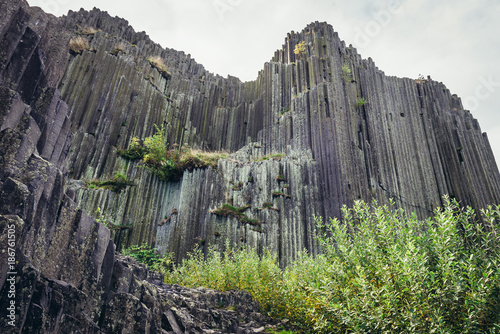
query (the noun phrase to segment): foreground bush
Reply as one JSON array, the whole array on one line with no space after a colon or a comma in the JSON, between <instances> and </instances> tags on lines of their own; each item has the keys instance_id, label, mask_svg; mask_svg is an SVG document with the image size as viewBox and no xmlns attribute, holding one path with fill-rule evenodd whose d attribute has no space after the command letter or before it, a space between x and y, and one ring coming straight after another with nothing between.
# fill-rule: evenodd
<instances>
[{"instance_id":1,"label":"foreground bush","mask_svg":"<svg viewBox=\"0 0 500 334\"><path fill-rule=\"evenodd\" d=\"M500 250L499 229L500 213L498 205L483 212L483 224L476 223L473 209L459 209L457 203L446 200L446 205L441 209L437 209L433 218L423 222L398 210L385 206L369 205L357 201L352 209L344 207L342 224L336 218L324 224L321 218L316 218L321 234L318 239L324 254L314 257L305 253L292 265L283 271L278 268L275 256L266 251L261 257L254 250L233 248L227 243L224 252L211 247L206 259L198 249L172 271L164 270L166 282L192 287L203 286L219 290L240 289L249 291L260 303L263 311L274 317L287 318L307 331L321 333L494 333L500 332Z\"/></svg>"},{"instance_id":2,"label":"foreground bush","mask_svg":"<svg viewBox=\"0 0 500 334\"><path fill-rule=\"evenodd\" d=\"M408 217L402 210L395 210L385 206L379 207L357 202L352 209L343 208L343 225L336 218L324 226L321 219L316 219L324 233L319 239L325 254L311 261L322 268L316 276L304 274L297 264L288 272L301 272L303 278L294 280L286 279L288 290L295 284L303 287L297 299L307 301L297 306L303 321L308 321L320 331L372 333L394 332L449 333L491 333L500 331L500 260L499 221L500 215L498 206L483 212L484 224L476 223L473 209L459 209L457 204L445 198L446 204L443 209L437 209L433 218L423 222L412 216Z\"/></svg>"}]
</instances>

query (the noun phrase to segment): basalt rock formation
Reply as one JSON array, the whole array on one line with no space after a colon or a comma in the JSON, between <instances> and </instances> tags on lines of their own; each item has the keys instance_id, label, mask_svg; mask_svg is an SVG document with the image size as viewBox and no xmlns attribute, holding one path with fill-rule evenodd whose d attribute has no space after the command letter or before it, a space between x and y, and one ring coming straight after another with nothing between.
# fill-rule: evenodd
<instances>
[{"instance_id":1,"label":"basalt rock formation","mask_svg":"<svg viewBox=\"0 0 500 334\"><path fill-rule=\"evenodd\" d=\"M262 249L271 248L285 267L300 250L318 253L313 216L340 217L340 208L359 199L387 204L390 198L399 206L425 219L447 194L476 209L500 201L500 176L488 140L471 114L463 108L460 99L435 80L388 77L370 60L362 59L354 48L346 46L328 23L312 23L299 33L289 33L283 46L252 82L211 74L185 53L163 48L151 41L145 33L136 33L127 22L99 10L71 12L59 19L19 0L1 0L0 5L0 229L1 235L0 308L3 315L14 300L14 328L23 333L116 332L153 333L176 332L250 332L267 322L244 292L222 294L207 290L190 290L162 285L161 277L117 254L115 250L145 242L163 252L173 252L179 261L198 243L205 251L210 244L223 244L225 239ZM143 167L141 162L126 160L116 152L129 146L133 137L144 138L154 135L155 125L164 126L168 143L208 150L225 150L231 155L213 167L186 170L179 181L165 182ZM108 189L87 189L85 181L110 178L118 173L125 175L135 184L115 193ZM244 218L216 213L226 204L245 209ZM150 60L154 55L162 58L169 73L161 71ZM83 43L81 49L70 48L70 41L78 36ZM2 332L11 330L7 316L0 318ZM102 222L113 222L111 232ZM304 41L302 49L295 53L296 46ZM236 311L223 309L233 305Z\"/></svg>"}]
</instances>

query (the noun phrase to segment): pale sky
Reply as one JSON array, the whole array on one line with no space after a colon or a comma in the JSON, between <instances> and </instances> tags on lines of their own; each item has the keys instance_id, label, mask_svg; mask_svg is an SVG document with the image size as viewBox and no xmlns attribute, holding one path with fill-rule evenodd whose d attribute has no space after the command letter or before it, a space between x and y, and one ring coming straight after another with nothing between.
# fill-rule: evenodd
<instances>
[{"instance_id":1,"label":"pale sky","mask_svg":"<svg viewBox=\"0 0 500 334\"><path fill-rule=\"evenodd\" d=\"M256 79L257 74L272 57L275 50L280 49L288 32L301 30L308 24L315 21L325 21L331 24L342 40L356 47L363 58L371 57L379 68L388 75L417 78L419 74L430 75L434 80L443 82L451 92L460 96L464 105L479 121L482 131L486 132L498 163L500 163L500 55L500 2L496 0L310 0L146 0L138 1L120 0L28 0L29 5L38 6L57 16L66 14L68 10L91 9L96 6L112 15L126 18L136 31L146 31L152 40L167 48L172 48L189 54L209 71L225 76L229 74L245 81Z\"/></svg>"}]
</instances>

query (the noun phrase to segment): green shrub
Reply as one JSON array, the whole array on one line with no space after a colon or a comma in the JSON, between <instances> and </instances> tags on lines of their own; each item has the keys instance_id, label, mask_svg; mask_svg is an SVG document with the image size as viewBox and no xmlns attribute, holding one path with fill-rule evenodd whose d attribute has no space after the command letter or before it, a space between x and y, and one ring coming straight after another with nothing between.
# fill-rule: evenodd
<instances>
[{"instance_id":1,"label":"green shrub","mask_svg":"<svg viewBox=\"0 0 500 334\"><path fill-rule=\"evenodd\" d=\"M277 285L281 278L281 271L277 263L276 256L265 250L260 257L255 250L248 248L231 247L227 239L223 250L218 250L210 245L206 259L200 249L196 249L179 265L165 275L165 282L169 284L178 284L190 287L202 286L222 291L236 289L249 291L260 304L263 309L272 308L275 304L275 298L278 292Z\"/></svg>"},{"instance_id":2,"label":"green shrub","mask_svg":"<svg viewBox=\"0 0 500 334\"><path fill-rule=\"evenodd\" d=\"M138 137L133 137L131 141L129 149L119 149L117 150L117 154L125 159L130 160L142 160L147 152L146 148L142 145Z\"/></svg>"},{"instance_id":3,"label":"green shrub","mask_svg":"<svg viewBox=\"0 0 500 334\"><path fill-rule=\"evenodd\" d=\"M260 304L263 312L274 317L285 318L309 332L320 333L496 333L500 328L500 206L493 206L483 211L483 224L478 223L474 212L471 208L459 209L457 203L445 198L445 206L436 210L433 218L423 221L390 206L369 205L357 200L352 208L343 207L343 220L333 219L324 224L321 218L316 218L320 235L318 239L324 253L315 257L303 252L295 262L282 271L277 264L276 256L266 251L260 257L254 249L231 247L227 241L223 251L210 247L207 257L198 249L191 253L181 264L166 272L165 282L193 287L202 286L219 290L240 289L249 291Z\"/></svg>"},{"instance_id":4,"label":"green shrub","mask_svg":"<svg viewBox=\"0 0 500 334\"><path fill-rule=\"evenodd\" d=\"M348 63L346 62L345 61L341 68L342 72L342 78L346 83L352 80L352 72L350 67Z\"/></svg>"},{"instance_id":5,"label":"green shrub","mask_svg":"<svg viewBox=\"0 0 500 334\"><path fill-rule=\"evenodd\" d=\"M319 239L325 253L322 257L326 261L322 275L331 273L328 283L317 286L309 283L304 296L312 301L303 307L305 311L311 308L323 314L323 318L314 319L314 326L322 331L373 332L423 332L484 333L500 328L500 249L497 224L491 232L475 221L475 213L471 208L459 209L457 203L446 199L445 208L437 209L433 218L423 222L419 221L413 216L408 217L400 210L357 202L352 209L343 208L343 223L336 219L324 226L318 218L321 229L326 231ZM498 207L485 212L486 221L497 221L500 217Z\"/></svg>"},{"instance_id":6,"label":"green shrub","mask_svg":"<svg viewBox=\"0 0 500 334\"><path fill-rule=\"evenodd\" d=\"M367 102L362 96L360 99L359 97L356 101L356 105L359 107L360 107L366 104Z\"/></svg>"},{"instance_id":7,"label":"green shrub","mask_svg":"<svg viewBox=\"0 0 500 334\"><path fill-rule=\"evenodd\" d=\"M122 251L123 255L135 258L138 261L145 264L154 270L164 273L168 272L172 268L173 264L173 254L169 253L162 257L157 252L155 248L148 246L145 242L141 245L134 245Z\"/></svg>"}]
</instances>

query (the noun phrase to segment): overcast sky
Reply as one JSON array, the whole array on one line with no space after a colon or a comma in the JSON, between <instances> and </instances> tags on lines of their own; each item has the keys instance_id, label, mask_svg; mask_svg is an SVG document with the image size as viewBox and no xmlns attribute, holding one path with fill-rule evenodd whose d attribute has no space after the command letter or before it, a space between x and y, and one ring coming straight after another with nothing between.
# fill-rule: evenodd
<instances>
[{"instance_id":1,"label":"overcast sky","mask_svg":"<svg viewBox=\"0 0 500 334\"><path fill-rule=\"evenodd\" d=\"M314 21L327 21L347 44L353 44L364 58L371 57L379 68L389 75L414 78L421 74L442 82L454 93L460 96L464 105L479 121L483 132L487 132L498 164L500 161L500 2L496 0L276 0L146 0L138 1L120 0L28 0L30 5L42 7L46 11L58 16L66 14L68 10L90 9L97 7L115 16L123 17L138 31L146 31L152 40L166 47L186 52L212 72L225 76L230 75L238 77L243 81L254 80L265 62L270 60L275 50L281 48L287 33L293 30L300 31L308 24Z\"/></svg>"}]
</instances>

